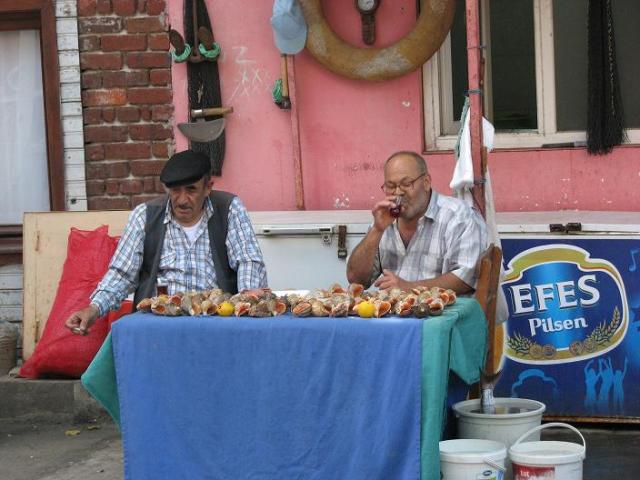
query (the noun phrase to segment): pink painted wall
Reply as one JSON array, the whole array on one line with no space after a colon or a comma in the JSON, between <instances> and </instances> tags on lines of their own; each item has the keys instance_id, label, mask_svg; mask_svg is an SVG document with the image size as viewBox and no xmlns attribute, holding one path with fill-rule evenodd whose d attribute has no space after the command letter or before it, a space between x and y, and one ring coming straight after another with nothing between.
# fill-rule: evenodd
<instances>
[{"instance_id":1,"label":"pink painted wall","mask_svg":"<svg viewBox=\"0 0 640 480\"><path fill-rule=\"evenodd\" d=\"M223 173L216 186L239 194L250 210L291 210L296 208L294 167L294 125L298 122L306 209L368 209L381 194L382 165L390 153L403 149L422 151L423 144L421 75L419 71L382 83L359 82L340 77L326 70L305 51L296 56L290 78L294 111L282 111L272 103L271 89L280 72L279 54L273 42L270 22L272 1L237 1L207 0L215 36L224 51L219 62L223 103L234 107L234 113L227 117L226 152ZM569 209L627 211L640 210L640 147L620 147L607 157L589 157L584 149L499 151L489 155L496 206L498 211L537 211ZM378 46L391 44L409 31L415 20L415 2L411 0L382 1L377 18ZM351 1L325 0L323 4L329 22L337 33L352 44L360 45L360 18ZM454 162L452 153L427 155L436 189L447 193ZM175 123L187 120L186 65L178 64L173 67ZM182 1L169 2L169 19L173 28L182 31ZM177 150L187 148L186 139L174 128Z\"/></svg>"},{"instance_id":2,"label":"pink painted wall","mask_svg":"<svg viewBox=\"0 0 640 480\"><path fill-rule=\"evenodd\" d=\"M640 211L640 148L635 146L623 146L614 149L610 156L589 156L584 148L549 150L510 150L496 151L488 155L494 196L497 211L547 211L570 210L621 211ZM453 171L452 154L426 155L431 170L438 173L436 188L446 192Z\"/></svg>"}]
</instances>

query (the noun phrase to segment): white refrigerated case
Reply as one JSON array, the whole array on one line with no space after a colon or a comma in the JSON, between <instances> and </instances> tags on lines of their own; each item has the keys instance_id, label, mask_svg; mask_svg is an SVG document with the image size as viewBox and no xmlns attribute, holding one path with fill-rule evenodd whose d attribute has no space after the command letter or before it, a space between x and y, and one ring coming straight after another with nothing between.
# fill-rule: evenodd
<instances>
[{"instance_id":1,"label":"white refrigerated case","mask_svg":"<svg viewBox=\"0 0 640 480\"><path fill-rule=\"evenodd\" d=\"M372 216L370 210L336 210L332 211L270 211L250 213L253 225L265 258L271 288L278 290L325 288L334 283L346 284L346 257L366 234L372 222ZM555 212L506 212L497 214L498 231L503 239L515 236L563 235L568 233L588 236L598 234L611 235L636 234L640 233L640 213L630 212L559 211ZM345 230L344 246L341 245L340 230Z\"/></svg>"},{"instance_id":2,"label":"white refrigerated case","mask_svg":"<svg viewBox=\"0 0 640 480\"><path fill-rule=\"evenodd\" d=\"M265 259L268 273L269 286L275 290L327 288L334 283L347 284L346 273L346 258L367 232L372 220L371 212L365 210L337 211L304 211L250 212L252 223Z\"/></svg>"}]
</instances>

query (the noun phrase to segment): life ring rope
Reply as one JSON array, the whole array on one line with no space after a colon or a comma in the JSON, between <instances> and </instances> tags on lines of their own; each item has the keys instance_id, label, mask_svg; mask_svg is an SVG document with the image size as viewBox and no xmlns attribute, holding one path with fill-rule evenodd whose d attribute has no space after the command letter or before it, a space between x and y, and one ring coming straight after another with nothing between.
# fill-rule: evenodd
<instances>
[{"instance_id":1,"label":"life ring rope","mask_svg":"<svg viewBox=\"0 0 640 480\"><path fill-rule=\"evenodd\" d=\"M322 9L321 0L299 0L308 28L306 48L320 63L333 72L346 77L361 80L379 81L399 77L420 67L438 50L445 39L451 27L455 11L456 0L421 0L420 14L412 30L405 36L393 44L383 48L360 48L347 43L336 34L327 22Z\"/></svg>"}]
</instances>

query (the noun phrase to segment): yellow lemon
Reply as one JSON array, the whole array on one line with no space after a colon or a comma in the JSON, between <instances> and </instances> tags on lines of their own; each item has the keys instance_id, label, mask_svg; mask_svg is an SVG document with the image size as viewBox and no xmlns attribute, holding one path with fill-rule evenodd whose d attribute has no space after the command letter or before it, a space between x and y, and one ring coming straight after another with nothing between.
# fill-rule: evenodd
<instances>
[{"instance_id":1,"label":"yellow lemon","mask_svg":"<svg viewBox=\"0 0 640 480\"><path fill-rule=\"evenodd\" d=\"M372 303L368 301L365 301L360 303L357 307L357 311L360 317L365 318L370 318L374 315L375 311L375 307Z\"/></svg>"},{"instance_id":2,"label":"yellow lemon","mask_svg":"<svg viewBox=\"0 0 640 480\"><path fill-rule=\"evenodd\" d=\"M220 303L217 308L217 313L221 316L231 316L234 312L234 306L231 302L225 301L221 303Z\"/></svg>"}]
</instances>

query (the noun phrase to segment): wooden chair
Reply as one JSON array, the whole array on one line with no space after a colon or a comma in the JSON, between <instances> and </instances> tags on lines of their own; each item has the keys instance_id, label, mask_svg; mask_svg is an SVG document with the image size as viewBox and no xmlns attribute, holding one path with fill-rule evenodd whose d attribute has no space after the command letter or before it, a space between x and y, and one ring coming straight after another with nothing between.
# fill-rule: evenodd
<instances>
[{"instance_id":1,"label":"wooden chair","mask_svg":"<svg viewBox=\"0 0 640 480\"><path fill-rule=\"evenodd\" d=\"M488 328L488 349L485 370L488 373L494 373L497 367L494 363L495 331L496 310L500 277L502 256L502 250L492 243L482 254L478 260L477 267L478 276L475 297L485 314Z\"/></svg>"}]
</instances>

